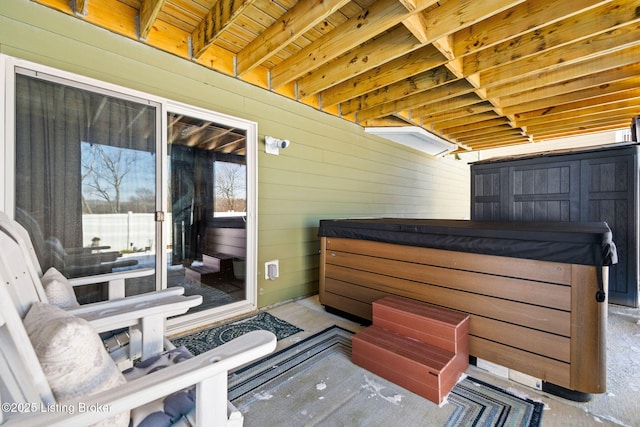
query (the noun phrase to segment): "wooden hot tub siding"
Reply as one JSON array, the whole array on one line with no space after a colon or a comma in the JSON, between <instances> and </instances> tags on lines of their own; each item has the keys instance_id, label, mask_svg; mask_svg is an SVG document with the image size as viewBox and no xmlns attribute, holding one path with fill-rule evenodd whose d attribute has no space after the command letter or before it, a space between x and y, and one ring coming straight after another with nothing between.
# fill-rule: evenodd
<instances>
[{"instance_id":1,"label":"wooden hot tub siding","mask_svg":"<svg viewBox=\"0 0 640 427\"><path fill-rule=\"evenodd\" d=\"M566 388L587 393L603 393L606 389L606 335L607 303L597 303L594 298L598 288L597 271L600 267L468 253L343 238L321 237L320 302L324 305L371 320L371 302L387 295L398 295L461 311L470 314L470 354ZM606 292L607 267L603 267Z\"/></svg>"}]
</instances>

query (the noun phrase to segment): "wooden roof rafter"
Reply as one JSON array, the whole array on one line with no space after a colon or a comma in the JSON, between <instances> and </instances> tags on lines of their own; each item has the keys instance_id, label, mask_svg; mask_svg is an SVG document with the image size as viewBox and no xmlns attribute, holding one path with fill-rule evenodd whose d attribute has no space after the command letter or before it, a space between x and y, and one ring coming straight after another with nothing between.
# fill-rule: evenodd
<instances>
[{"instance_id":1,"label":"wooden roof rafter","mask_svg":"<svg viewBox=\"0 0 640 427\"><path fill-rule=\"evenodd\" d=\"M629 101L628 120L640 111L633 111L640 63L640 14L636 0L574 0L565 3L554 0L283 0L79 0L32 0L202 65L362 125L372 122L419 126L470 149L486 146L481 140L502 132L505 139L495 136L496 143L528 142L562 134L563 125L567 136L620 125L621 119L608 106L613 102ZM581 104L612 118L607 126L606 119L588 120L574 127L568 123L533 126L521 117L537 117L543 109L569 109ZM468 129L461 139L460 122ZM465 137L478 138L476 145Z\"/></svg>"}]
</instances>

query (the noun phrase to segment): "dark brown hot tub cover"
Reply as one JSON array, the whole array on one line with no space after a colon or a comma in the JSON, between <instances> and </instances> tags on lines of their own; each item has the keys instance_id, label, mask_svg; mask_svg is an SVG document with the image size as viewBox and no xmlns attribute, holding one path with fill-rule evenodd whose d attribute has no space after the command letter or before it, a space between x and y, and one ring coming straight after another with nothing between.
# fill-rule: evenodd
<instances>
[{"instance_id":1,"label":"dark brown hot tub cover","mask_svg":"<svg viewBox=\"0 0 640 427\"><path fill-rule=\"evenodd\" d=\"M379 218L375 219L352 219L320 220L319 236L366 240L463 252L576 264L600 266L609 266L617 263L617 254L610 229L606 222L504 222L430 219Z\"/></svg>"}]
</instances>

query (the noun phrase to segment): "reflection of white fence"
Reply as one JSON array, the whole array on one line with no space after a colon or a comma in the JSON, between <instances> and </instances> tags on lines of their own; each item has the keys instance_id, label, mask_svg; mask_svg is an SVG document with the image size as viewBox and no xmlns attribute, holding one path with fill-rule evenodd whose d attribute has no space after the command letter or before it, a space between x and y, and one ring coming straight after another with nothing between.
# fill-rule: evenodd
<instances>
[{"instance_id":1,"label":"reflection of white fence","mask_svg":"<svg viewBox=\"0 0 640 427\"><path fill-rule=\"evenodd\" d=\"M154 213L131 213L126 214L97 214L83 215L83 228L84 246L91 246L93 237L98 237L100 245L110 246L114 250L120 251L127 250L143 250L147 248L154 251L155 231ZM171 221L170 216L164 220Z\"/></svg>"},{"instance_id":2,"label":"reflection of white fence","mask_svg":"<svg viewBox=\"0 0 640 427\"><path fill-rule=\"evenodd\" d=\"M94 237L100 238L99 245L110 246L112 250L122 251L127 250L143 250L147 248L155 253L155 222L153 213L129 213L123 214L83 214L83 246L90 246ZM246 216L246 212L222 212L214 214L217 217ZM165 224L171 224L172 217L170 213L165 215Z\"/></svg>"}]
</instances>

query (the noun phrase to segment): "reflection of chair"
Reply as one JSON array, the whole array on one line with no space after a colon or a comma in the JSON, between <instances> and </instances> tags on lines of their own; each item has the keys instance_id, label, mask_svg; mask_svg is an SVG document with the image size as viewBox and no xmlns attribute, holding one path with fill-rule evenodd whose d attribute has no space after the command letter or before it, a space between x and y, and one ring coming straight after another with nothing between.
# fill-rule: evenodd
<instances>
[{"instance_id":1,"label":"reflection of chair","mask_svg":"<svg viewBox=\"0 0 640 427\"><path fill-rule=\"evenodd\" d=\"M164 350L164 325L167 317L185 313L190 308L202 303L202 296L183 296L184 288L178 287L124 298L124 286L126 278L139 277L153 273L154 269L141 269L73 279L69 281L60 274L47 272L42 283L38 266L26 232L21 226L0 212L0 236L2 240L1 252L6 252L5 256L14 258L7 268L16 279L11 291L14 303L21 317L35 301L47 302L51 300L75 315L90 321L95 328L105 336L106 342L112 341L110 332L124 328L129 331L126 339L130 337L131 345L115 348L116 352L112 356L115 360L129 364L138 357L145 359ZM111 295L115 300L79 306L76 300L71 285L79 285L108 282ZM45 283L46 276L52 276L52 281Z\"/></svg>"},{"instance_id":2,"label":"reflection of chair","mask_svg":"<svg viewBox=\"0 0 640 427\"><path fill-rule=\"evenodd\" d=\"M106 267L104 272L100 274L89 275L84 277L75 277L68 280L72 286L82 286L91 284L108 283L108 299L120 298L125 296L125 279L147 276L153 274L154 270L149 268L145 269L128 270L120 273L111 273L111 267ZM38 252L30 234L19 222L11 220L6 214L0 211L0 227L19 243L23 251L30 261L33 269L40 279L45 273L41 267L38 256Z\"/></svg>"},{"instance_id":3,"label":"reflection of chair","mask_svg":"<svg viewBox=\"0 0 640 427\"><path fill-rule=\"evenodd\" d=\"M16 219L28 232L41 269L45 271L52 266L69 278L108 273L117 268L134 266L139 262L135 259L117 260L121 255L118 251L103 252L108 246L74 248L64 248L59 240L55 237L44 238L38 223L29 213L22 209L16 207Z\"/></svg>"},{"instance_id":4,"label":"reflection of chair","mask_svg":"<svg viewBox=\"0 0 640 427\"><path fill-rule=\"evenodd\" d=\"M182 349L173 350L149 361L150 373L145 375L144 366L133 368L122 374L108 356L94 329L84 320L49 304L38 302L33 303L22 316L13 304L15 289L21 286L11 263L21 263L21 254L13 241L4 233L0 233L0 328L0 390L4 409L0 415L0 424L8 426L53 426L88 425L109 419L117 425L129 426L129 419L141 421L148 413L158 421L182 421L186 418L200 426L242 425L242 415L226 401L228 371L273 351L276 344L275 336L269 331L255 331L198 356L185 355ZM5 412L4 407L17 409ZM16 270L26 270L22 264ZM15 249L12 254L4 249ZM193 389L181 390L195 385ZM164 369L153 369L165 365Z\"/></svg>"}]
</instances>

